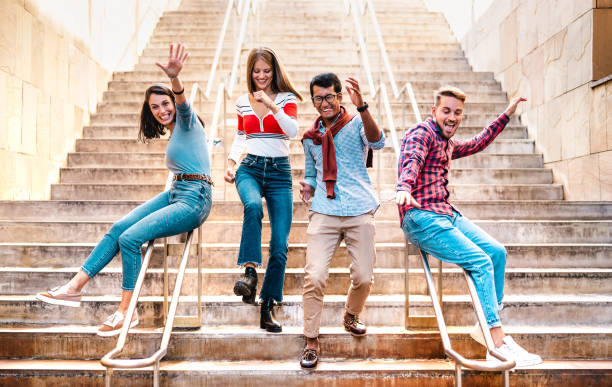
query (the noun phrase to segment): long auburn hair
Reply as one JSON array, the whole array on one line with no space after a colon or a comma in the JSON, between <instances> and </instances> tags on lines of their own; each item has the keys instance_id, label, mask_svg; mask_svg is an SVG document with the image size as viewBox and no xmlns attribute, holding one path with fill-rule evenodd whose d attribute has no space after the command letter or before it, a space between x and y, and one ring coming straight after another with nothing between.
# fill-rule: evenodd
<instances>
[{"instance_id":1,"label":"long auburn hair","mask_svg":"<svg viewBox=\"0 0 612 387\"><path fill-rule=\"evenodd\" d=\"M281 92L292 92L300 101L304 100L300 93L296 91L279 60L277 55L271 48L265 47L258 47L252 49L249 54L246 67L247 83L249 93L253 93L257 91L252 74L255 62L260 59L262 60L272 67L273 71L273 77L271 85L272 91L276 93Z\"/></svg>"},{"instance_id":2,"label":"long auburn hair","mask_svg":"<svg viewBox=\"0 0 612 387\"><path fill-rule=\"evenodd\" d=\"M152 94L169 96L172 102L175 106L176 104L175 96L170 87L164 84L154 84L145 91L144 100L141 110L140 117L140 121L138 137L138 141L145 143L150 139L155 138L159 138L166 133L166 127L157 121L150 109L149 102L150 97ZM204 128L205 124L197 113L196 116ZM175 110L174 123L176 120L176 112Z\"/></svg>"}]
</instances>

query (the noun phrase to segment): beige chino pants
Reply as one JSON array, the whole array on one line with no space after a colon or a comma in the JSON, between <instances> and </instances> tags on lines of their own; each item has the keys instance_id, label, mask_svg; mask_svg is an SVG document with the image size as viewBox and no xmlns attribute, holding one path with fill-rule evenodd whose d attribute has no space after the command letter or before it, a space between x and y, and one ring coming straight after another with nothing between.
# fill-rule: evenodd
<instances>
[{"instance_id":1,"label":"beige chino pants","mask_svg":"<svg viewBox=\"0 0 612 387\"><path fill-rule=\"evenodd\" d=\"M373 269L376 257L375 246L375 225L374 216L372 212L357 216L331 216L310 211L309 216L309 225L307 231L307 245L304 287L303 291L304 335L309 338L318 338L326 283L329 275L329 268L332 258L340 243L344 239L350 259L350 274L351 284L347 294L346 311L351 314L358 315L362 312L373 281Z\"/></svg>"}]
</instances>

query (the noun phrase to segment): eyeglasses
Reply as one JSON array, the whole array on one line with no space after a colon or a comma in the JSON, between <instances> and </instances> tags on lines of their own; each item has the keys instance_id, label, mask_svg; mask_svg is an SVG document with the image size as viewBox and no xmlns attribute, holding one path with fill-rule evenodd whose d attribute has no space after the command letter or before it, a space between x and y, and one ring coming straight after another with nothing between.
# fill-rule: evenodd
<instances>
[{"instance_id":1,"label":"eyeglasses","mask_svg":"<svg viewBox=\"0 0 612 387\"><path fill-rule=\"evenodd\" d=\"M336 93L338 94L330 94L323 96L325 97L318 96L312 97L312 100L315 105L321 105L323 101L324 100L330 104L333 103L336 98L340 93Z\"/></svg>"}]
</instances>

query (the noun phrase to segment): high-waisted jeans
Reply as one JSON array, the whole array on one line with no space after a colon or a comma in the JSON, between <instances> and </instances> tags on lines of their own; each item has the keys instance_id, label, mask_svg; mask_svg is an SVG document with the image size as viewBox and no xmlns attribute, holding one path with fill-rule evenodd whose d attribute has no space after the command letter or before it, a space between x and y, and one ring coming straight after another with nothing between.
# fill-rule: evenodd
<instances>
[{"instance_id":1,"label":"high-waisted jeans","mask_svg":"<svg viewBox=\"0 0 612 387\"><path fill-rule=\"evenodd\" d=\"M133 291L141 265L141 248L142 244L152 239L171 236L190 231L200 226L207 218L212 204L210 183L199 180L186 180L182 181L174 181L170 190L161 193L133 210L123 218L116 222L93 250L81 268L91 279L110 262L120 249L121 251L123 271L122 290Z\"/></svg>"},{"instance_id":2,"label":"high-waisted jeans","mask_svg":"<svg viewBox=\"0 0 612 387\"><path fill-rule=\"evenodd\" d=\"M466 270L470 275L474 282L479 299L482 305L489 328L501 326L499 315L502 305L505 272L506 250L502 245L481 229L466 218L456 212L451 216L413 208L406 212L402 222L402 228L411 243L440 260L456 264Z\"/></svg>"},{"instance_id":3,"label":"high-waisted jeans","mask_svg":"<svg viewBox=\"0 0 612 387\"><path fill-rule=\"evenodd\" d=\"M262 197L266 199L271 228L271 234L268 263L259 299L265 300L271 298L278 302L282 302L284 281L288 247L288 239L292 221L293 205L292 182L291 168L288 157L265 157L248 154L243 160L236 173L235 181L238 193L244 206L244 215L238 264L254 263L258 266L262 265L261 243L262 221L263 216Z\"/></svg>"}]
</instances>

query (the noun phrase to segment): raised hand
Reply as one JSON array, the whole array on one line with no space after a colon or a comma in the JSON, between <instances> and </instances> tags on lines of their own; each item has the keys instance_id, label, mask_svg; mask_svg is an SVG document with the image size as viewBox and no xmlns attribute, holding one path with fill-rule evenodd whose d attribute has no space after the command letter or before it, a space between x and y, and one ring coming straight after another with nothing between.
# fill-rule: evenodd
<instances>
[{"instance_id":1,"label":"raised hand","mask_svg":"<svg viewBox=\"0 0 612 387\"><path fill-rule=\"evenodd\" d=\"M176 78L182 69L184 63L188 56L188 52L185 51L185 47L180 43L178 43L175 51L173 44L170 45L170 49L168 62L165 66L158 62L154 63L164 71L169 78Z\"/></svg>"},{"instance_id":2,"label":"raised hand","mask_svg":"<svg viewBox=\"0 0 612 387\"><path fill-rule=\"evenodd\" d=\"M359 84L357 80L353 77L349 77L346 81L348 83L345 87L350 98L352 103L359 108L363 106L364 104L363 98L361 93Z\"/></svg>"},{"instance_id":3,"label":"raised hand","mask_svg":"<svg viewBox=\"0 0 612 387\"><path fill-rule=\"evenodd\" d=\"M519 103L525 101L527 101L527 99L523 97L515 97L510 103L506 109L504 113L509 117L513 115L515 112Z\"/></svg>"},{"instance_id":4,"label":"raised hand","mask_svg":"<svg viewBox=\"0 0 612 387\"><path fill-rule=\"evenodd\" d=\"M300 197L303 202L307 204L310 200L314 193L314 190L312 186L311 186L307 183L303 181L300 181Z\"/></svg>"},{"instance_id":5,"label":"raised hand","mask_svg":"<svg viewBox=\"0 0 612 387\"><path fill-rule=\"evenodd\" d=\"M410 192L406 191L397 191L396 194L396 203L400 205L403 205L408 204L412 206L417 208L421 208L421 205L411 196Z\"/></svg>"}]
</instances>

